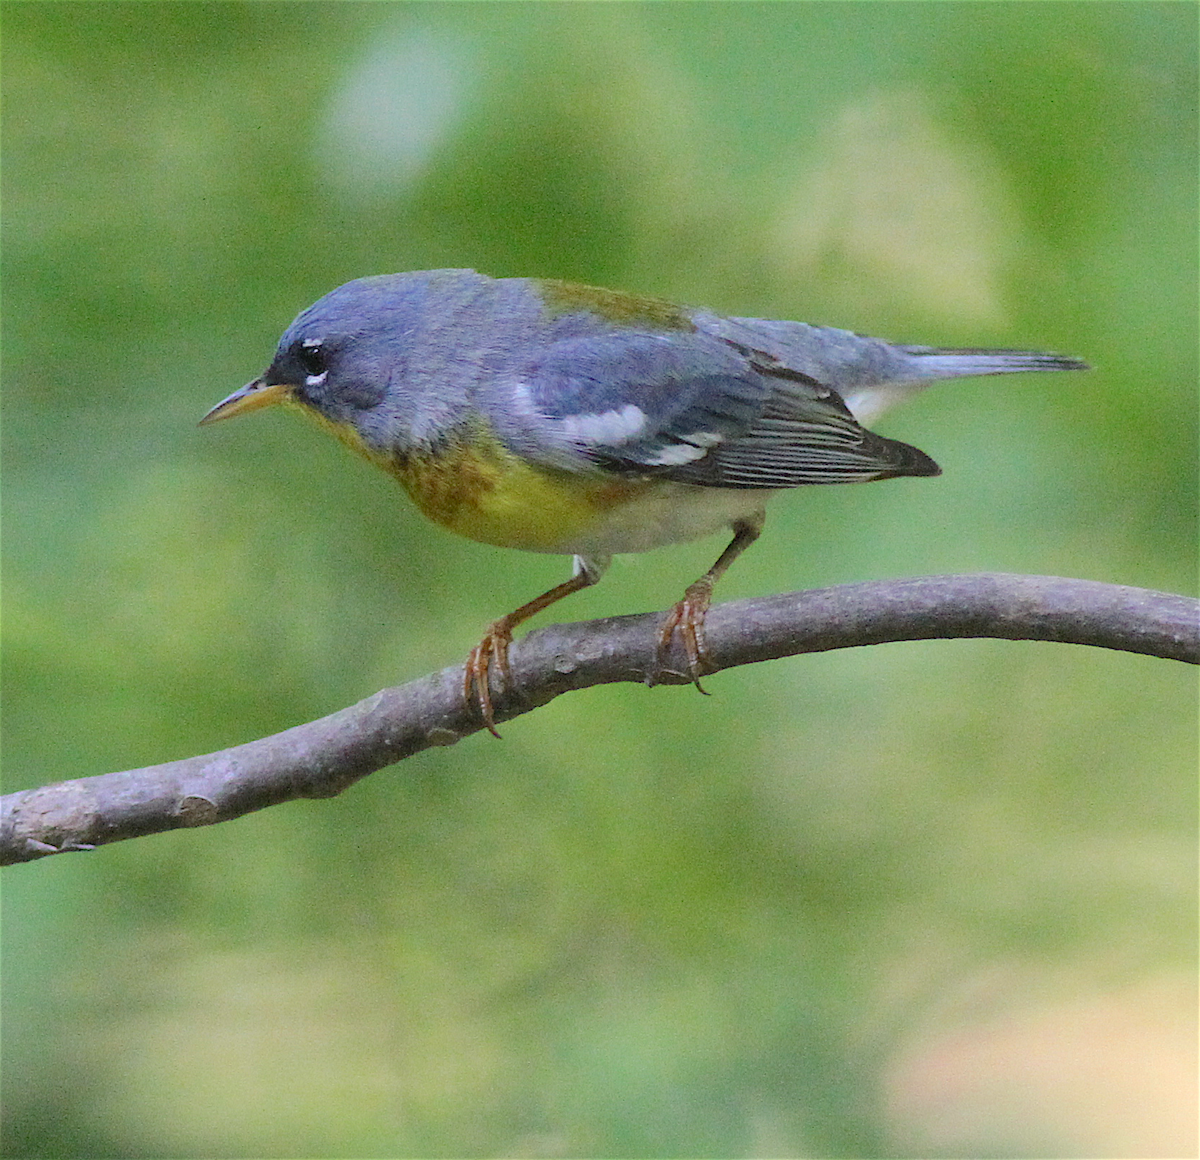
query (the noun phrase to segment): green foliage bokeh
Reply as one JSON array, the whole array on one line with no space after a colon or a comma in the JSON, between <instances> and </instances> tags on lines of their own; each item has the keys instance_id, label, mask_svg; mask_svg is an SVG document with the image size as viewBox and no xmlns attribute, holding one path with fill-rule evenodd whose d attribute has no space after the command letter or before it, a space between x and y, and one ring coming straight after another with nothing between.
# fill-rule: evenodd
<instances>
[{"instance_id":1,"label":"green foliage bokeh","mask_svg":"<svg viewBox=\"0 0 1200 1160\"><path fill-rule=\"evenodd\" d=\"M1196 8L1186 4L49 3L3 5L4 767L6 790L206 752L282 729L462 658L489 620L563 578L568 562L463 543L422 521L393 485L312 428L272 413L197 431L204 410L262 369L290 317L333 285L367 273L446 266L577 279L748 314L822 322L912 342L1045 348L1088 358L1090 374L974 380L929 391L880 427L933 453L943 478L800 492L776 500L763 538L722 584L720 598L902 574L988 570L1053 573L1194 593L1196 549ZM1195 679L1182 665L1061 646L984 641L921 643L806 657L714 677L712 695L625 686L564 698L504 729L380 772L335 801L290 804L219 827L162 835L7 871L4 886L4 1155L17 1156L783 1155L1102 1155L1140 1147L1138 1100L1105 1071L1046 1107L1001 1077L940 1122L916 1059L925 1040L1003 1015L1162 986L1195 973ZM570 619L666 607L721 549L717 538L628 560L555 613ZM1167 1027L1188 1026L1188 1006L1166 1002Z\"/></svg>"}]
</instances>

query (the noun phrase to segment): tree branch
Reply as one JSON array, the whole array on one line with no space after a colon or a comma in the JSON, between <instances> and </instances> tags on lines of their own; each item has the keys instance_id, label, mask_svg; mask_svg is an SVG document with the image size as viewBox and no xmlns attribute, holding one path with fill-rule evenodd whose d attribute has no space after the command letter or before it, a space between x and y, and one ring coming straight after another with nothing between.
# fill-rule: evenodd
<instances>
[{"instance_id":1,"label":"tree branch","mask_svg":"<svg viewBox=\"0 0 1200 1160\"><path fill-rule=\"evenodd\" d=\"M366 775L431 746L450 745L483 727L476 711L464 701L462 667L456 665L399 687L389 688L332 715L244 745L166 764L66 781L0 798L0 866L180 827L212 824L298 797L332 797ZM1200 664L1200 602L1181 596L1075 579L994 574L868 582L724 604L712 608L705 623L713 671L795 654L903 640L981 637L1083 644ZM512 685L495 696L496 719L512 719L572 690L614 682L687 683L681 651L671 659L678 672L656 673L654 659L661 614L655 613L552 626L530 633L511 648Z\"/></svg>"}]
</instances>

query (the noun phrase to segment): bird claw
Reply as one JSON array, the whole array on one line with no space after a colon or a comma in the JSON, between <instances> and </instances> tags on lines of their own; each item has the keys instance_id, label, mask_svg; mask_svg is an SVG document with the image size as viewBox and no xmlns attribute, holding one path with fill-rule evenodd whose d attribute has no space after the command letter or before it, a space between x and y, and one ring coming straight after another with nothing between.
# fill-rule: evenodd
<instances>
[{"instance_id":1,"label":"bird claw","mask_svg":"<svg viewBox=\"0 0 1200 1160\"><path fill-rule=\"evenodd\" d=\"M468 704L474 704L487 729L497 738L501 736L496 727L491 695L490 678L493 667L499 671L501 688L512 679L507 650L512 641L512 627L505 618L494 623L468 657L464 670L464 697Z\"/></svg>"},{"instance_id":2,"label":"bird claw","mask_svg":"<svg viewBox=\"0 0 1200 1160\"><path fill-rule=\"evenodd\" d=\"M674 635L678 630L688 661L688 675L699 692L708 695L701 683L701 676L714 670L707 647L704 626L712 595L712 585L702 580L690 585L681 600L668 613L660 630L657 653L657 664L660 672L665 673Z\"/></svg>"}]
</instances>

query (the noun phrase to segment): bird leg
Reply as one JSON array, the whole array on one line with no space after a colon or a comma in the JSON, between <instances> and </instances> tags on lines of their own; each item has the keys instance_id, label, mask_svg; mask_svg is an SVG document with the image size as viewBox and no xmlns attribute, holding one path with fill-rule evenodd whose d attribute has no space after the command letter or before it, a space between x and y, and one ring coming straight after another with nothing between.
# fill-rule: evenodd
<instances>
[{"instance_id":1,"label":"bird leg","mask_svg":"<svg viewBox=\"0 0 1200 1160\"><path fill-rule=\"evenodd\" d=\"M710 604L715 584L739 555L760 536L766 514L761 512L754 517L733 523L734 537L709 570L686 589L683 597L667 615L660 631L657 654L659 672L667 671L666 664L674 635L679 632L688 660L689 674L698 691L705 693L699 679L711 666L704 633L704 623Z\"/></svg>"},{"instance_id":2,"label":"bird leg","mask_svg":"<svg viewBox=\"0 0 1200 1160\"><path fill-rule=\"evenodd\" d=\"M493 668L499 671L502 686L511 679L508 651L515 628L552 604L597 582L608 563L607 559L584 558L577 556L575 560L575 572L572 577L495 621L469 655L464 669L464 696L468 703L474 702L488 730L496 737L500 737L495 724L490 685L490 674Z\"/></svg>"}]
</instances>

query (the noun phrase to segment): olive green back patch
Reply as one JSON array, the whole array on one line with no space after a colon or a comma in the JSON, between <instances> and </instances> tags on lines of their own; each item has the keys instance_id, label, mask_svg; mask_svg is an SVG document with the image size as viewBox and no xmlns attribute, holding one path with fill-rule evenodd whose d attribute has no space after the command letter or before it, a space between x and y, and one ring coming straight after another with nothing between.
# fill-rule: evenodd
<instances>
[{"instance_id":1,"label":"olive green back patch","mask_svg":"<svg viewBox=\"0 0 1200 1160\"><path fill-rule=\"evenodd\" d=\"M695 327L684 308L660 298L626 293L571 282L549 279L539 279L537 284L542 294L547 312L553 317L580 312L588 312L615 323L664 330L694 331Z\"/></svg>"}]
</instances>

